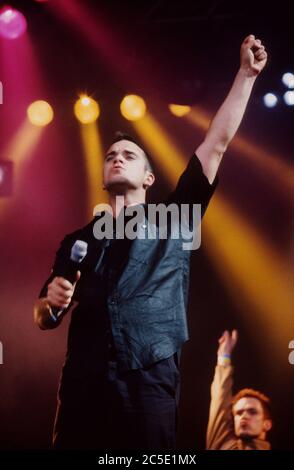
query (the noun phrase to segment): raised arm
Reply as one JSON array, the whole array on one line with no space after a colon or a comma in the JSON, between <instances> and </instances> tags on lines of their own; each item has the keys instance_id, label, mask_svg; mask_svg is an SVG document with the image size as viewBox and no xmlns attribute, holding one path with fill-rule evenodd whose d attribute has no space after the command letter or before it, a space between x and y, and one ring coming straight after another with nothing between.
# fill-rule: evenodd
<instances>
[{"instance_id":1,"label":"raised arm","mask_svg":"<svg viewBox=\"0 0 294 470\"><path fill-rule=\"evenodd\" d=\"M255 80L265 66L267 59L267 54L264 47L259 39L255 39L255 35L249 35L243 42L241 46L240 57L240 66L230 91L226 98L213 119L204 141L196 150L195 152L202 164L204 174L206 175L211 184L215 177L223 155L238 129L244 114Z\"/></svg>"},{"instance_id":2,"label":"raised arm","mask_svg":"<svg viewBox=\"0 0 294 470\"><path fill-rule=\"evenodd\" d=\"M231 355L237 341L237 331L234 329L231 335L228 331L225 331L219 340L219 347L217 353L217 365L216 365L214 378L211 387L211 398L206 440L206 448L215 450L220 449L224 442L231 437L233 437L233 426L231 410L231 406L233 379L233 369L231 365Z\"/></svg>"}]
</instances>

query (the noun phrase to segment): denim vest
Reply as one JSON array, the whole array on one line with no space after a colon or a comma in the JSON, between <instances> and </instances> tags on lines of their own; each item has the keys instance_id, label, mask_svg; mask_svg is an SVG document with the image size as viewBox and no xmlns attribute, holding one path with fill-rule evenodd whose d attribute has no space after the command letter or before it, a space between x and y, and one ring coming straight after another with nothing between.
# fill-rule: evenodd
<instances>
[{"instance_id":1,"label":"denim vest","mask_svg":"<svg viewBox=\"0 0 294 470\"><path fill-rule=\"evenodd\" d=\"M137 238L132 241L123 270L119 275L110 269L107 273L107 280L98 274L96 268L106 242L95 239L93 232L96 218L89 225L65 237L57 253L52 273L41 292L40 296L46 295L47 285L54 276L62 274L63 265L69 257L72 245L78 239L86 241L88 245L88 252L81 264L81 277L75 292L75 298L80 304L73 310L69 331L66 367L74 371L94 371L104 356L110 328L118 362L123 370L146 367L177 352L188 338L187 319L186 315L187 311L189 280L189 270L191 250L183 250L183 237L173 238L170 233L166 239ZM202 171L200 161L193 155L175 190L165 203L186 204L201 204L203 215L216 186L217 180L211 186ZM146 214L139 230L147 230L149 221ZM158 235L158 227L154 226L154 230Z\"/></svg>"}]
</instances>

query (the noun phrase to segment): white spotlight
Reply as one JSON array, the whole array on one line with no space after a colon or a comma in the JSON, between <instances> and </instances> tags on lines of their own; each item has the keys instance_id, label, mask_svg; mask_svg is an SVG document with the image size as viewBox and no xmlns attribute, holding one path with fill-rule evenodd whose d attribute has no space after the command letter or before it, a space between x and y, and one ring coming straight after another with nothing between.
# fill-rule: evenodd
<instances>
[{"instance_id":1,"label":"white spotlight","mask_svg":"<svg viewBox=\"0 0 294 470\"><path fill-rule=\"evenodd\" d=\"M278 99L276 95L272 93L266 93L268 94L264 95L263 100L266 107L271 108L275 107L278 101Z\"/></svg>"},{"instance_id":2,"label":"white spotlight","mask_svg":"<svg viewBox=\"0 0 294 470\"><path fill-rule=\"evenodd\" d=\"M282 77L282 81L285 86L289 88L294 88L294 74L290 72L286 72L288 73L284 73Z\"/></svg>"},{"instance_id":3,"label":"white spotlight","mask_svg":"<svg viewBox=\"0 0 294 470\"><path fill-rule=\"evenodd\" d=\"M286 92L285 92L284 96L284 100L287 105L289 106L293 106L294 104L294 91L290 91L290 90Z\"/></svg>"}]
</instances>

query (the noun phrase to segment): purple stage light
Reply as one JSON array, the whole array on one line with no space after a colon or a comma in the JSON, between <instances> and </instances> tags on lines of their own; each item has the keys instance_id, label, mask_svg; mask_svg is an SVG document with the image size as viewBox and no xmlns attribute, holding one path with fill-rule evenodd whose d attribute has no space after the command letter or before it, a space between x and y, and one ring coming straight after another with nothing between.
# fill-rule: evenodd
<instances>
[{"instance_id":1,"label":"purple stage light","mask_svg":"<svg viewBox=\"0 0 294 470\"><path fill-rule=\"evenodd\" d=\"M23 14L19 11L15 9L8 6L4 6L0 11L0 35L7 39L15 39L21 36L25 32L27 27L27 23L25 18Z\"/></svg>"}]
</instances>

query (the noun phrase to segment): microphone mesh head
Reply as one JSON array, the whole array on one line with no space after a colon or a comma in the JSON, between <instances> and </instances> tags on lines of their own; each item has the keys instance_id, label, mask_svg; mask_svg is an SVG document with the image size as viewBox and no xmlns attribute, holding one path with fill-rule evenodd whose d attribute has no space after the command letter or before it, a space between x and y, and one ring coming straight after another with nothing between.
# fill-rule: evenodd
<instances>
[{"instance_id":1,"label":"microphone mesh head","mask_svg":"<svg viewBox=\"0 0 294 470\"><path fill-rule=\"evenodd\" d=\"M80 240L76 240L76 241L72 247L71 252L71 260L75 262L79 263L83 260L87 253L88 244L84 241Z\"/></svg>"}]
</instances>

